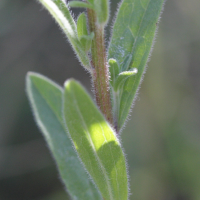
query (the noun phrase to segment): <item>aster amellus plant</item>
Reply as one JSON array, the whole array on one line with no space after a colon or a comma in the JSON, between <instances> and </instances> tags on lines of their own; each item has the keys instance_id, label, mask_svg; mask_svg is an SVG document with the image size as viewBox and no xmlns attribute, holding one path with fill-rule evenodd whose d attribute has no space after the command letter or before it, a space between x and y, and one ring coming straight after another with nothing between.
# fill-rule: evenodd
<instances>
[{"instance_id":1,"label":"aster amellus plant","mask_svg":"<svg viewBox=\"0 0 200 200\"><path fill-rule=\"evenodd\" d=\"M113 4L107 0L96 0L74 1L66 2L63 0L39 0L40 3L49 11L61 28L66 36L82 66L91 74L94 91L95 102L89 95L81 84L73 79L67 80L62 87L40 74L29 72L26 80L28 95L36 121L43 134L57 164L59 172L69 194L73 200L125 200L129 199L128 184L127 166L119 138L125 123L142 78L143 73L150 53L157 25L164 0L121 0L112 29L111 38L107 49L105 45L104 29L108 22L109 18L109 6ZM85 12L81 13L75 21L69 11L70 7L80 7L85 9Z\"/></svg>"}]
</instances>

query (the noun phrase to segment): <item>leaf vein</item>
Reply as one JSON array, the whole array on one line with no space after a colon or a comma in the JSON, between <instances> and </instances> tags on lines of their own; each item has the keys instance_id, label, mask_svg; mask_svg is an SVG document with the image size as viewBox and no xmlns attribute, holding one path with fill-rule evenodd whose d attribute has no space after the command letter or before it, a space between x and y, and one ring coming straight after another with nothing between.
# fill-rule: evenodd
<instances>
[{"instance_id":1,"label":"leaf vein","mask_svg":"<svg viewBox=\"0 0 200 200\"><path fill-rule=\"evenodd\" d=\"M152 0L149 0L149 2L146 9L145 10L142 18L140 23L136 38L135 37L135 41L133 45L132 52L131 51L132 55L135 48L135 44L137 43L138 37L141 27L141 25L144 19L144 17L148 8L151 1ZM127 99L126 97L126 103L128 98L129 100L129 98L132 93L129 92ZM125 108L124 106L121 113L121 117L124 112Z\"/></svg>"}]
</instances>

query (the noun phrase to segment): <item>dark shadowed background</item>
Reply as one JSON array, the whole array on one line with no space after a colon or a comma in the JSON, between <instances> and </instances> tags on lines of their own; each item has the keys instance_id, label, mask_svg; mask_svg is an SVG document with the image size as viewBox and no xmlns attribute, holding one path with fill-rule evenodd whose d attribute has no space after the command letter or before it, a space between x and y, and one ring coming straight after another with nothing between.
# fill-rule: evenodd
<instances>
[{"instance_id":1,"label":"dark shadowed background","mask_svg":"<svg viewBox=\"0 0 200 200\"><path fill-rule=\"evenodd\" d=\"M147 72L133 110L126 127L121 138L128 162L129 167L131 200L200 200L200 11L200 1L196 0L170 0L166 2L164 12L162 16L156 41ZM0 0L0 200L65 200L69 199L65 193L64 188L60 182L57 170L42 136L35 124L25 92L25 76L28 71L33 71L41 73L61 84L68 78L73 77L82 82L91 92L90 79L88 74L79 64L70 46L50 15L35 0ZM116 10L117 0L111 0L112 11ZM73 10L76 17L80 10ZM107 31L107 41L110 35Z\"/></svg>"}]
</instances>

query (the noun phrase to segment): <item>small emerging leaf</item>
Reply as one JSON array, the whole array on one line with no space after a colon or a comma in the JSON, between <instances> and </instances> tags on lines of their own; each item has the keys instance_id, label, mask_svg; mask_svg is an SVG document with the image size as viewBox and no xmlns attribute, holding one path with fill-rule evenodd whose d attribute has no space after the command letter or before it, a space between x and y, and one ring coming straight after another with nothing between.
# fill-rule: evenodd
<instances>
[{"instance_id":1,"label":"small emerging leaf","mask_svg":"<svg viewBox=\"0 0 200 200\"><path fill-rule=\"evenodd\" d=\"M89 180L87 175L72 145L72 143L68 135L64 126L64 122L62 116L62 99L63 89L59 86L47 78L43 76L36 73L31 73L29 72L27 76L26 82L27 92L32 108L36 121L44 136L50 149L57 164L58 169L64 183L72 199L81 200L95 200L93 199L103 200L99 192L94 185L91 180Z\"/></svg>"},{"instance_id":2,"label":"small emerging leaf","mask_svg":"<svg viewBox=\"0 0 200 200\"><path fill-rule=\"evenodd\" d=\"M71 7L82 8L86 8L93 9L93 5L91 5L91 4L79 1L70 1L68 5Z\"/></svg>"},{"instance_id":3,"label":"small emerging leaf","mask_svg":"<svg viewBox=\"0 0 200 200\"><path fill-rule=\"evenodd\" d=\"M77 31L79 39L84 35L88 35L87 25L87 21L85 13L81 13L78 18L77 23Z\"/></svg>"},{"instance_id":4,"label":"small emerging leaf","mask_svg":"<svg viewBox=\"0 0 200 200\"><path fill-rule=\"evenodd\" d=\"M82 45L86 52L90 50L93 38L94 38L94 33L93 32L89 35L83 35L80 39L80 41Z\"/></svg>"},{"instance_id":5,"label":"small emerging leaf","mask_svg":"<svg viewBox=\"0 0 200 200\"><path fill-rule=\"evenodd\" d=\"M110 82L112 86L113 84L115 81L115 80L119 73L119 67L117 61L114 59L109 59L108 64L109 62L109 66L110 78Z\"/></svg>"},{"instance_id":6,"label":"small emerging leaf","mask_svg":"<svg viewBox=\"0 0 200 200\"><path fill-rule=\"evenodd\" d=\"M138 71L137 68L134 68L129 71L125 71L120 73L117 78L115 83L114 84L114 90L117 91L120 87L127 79L127 78L136 74L137 74Z\"/></svg>"},{"instance_id":7,"label":"small emerging leaf","mask_svg":"<svg viewBox=\"0 0 200 200\"><path fill-rule=\"evenodd\" d=\"M98 22L101 24L106 24L108 20L109 16L109 4L108 0L96 0L94 4L95 4L95 10L97 14Z\"/></svg>"},{"instance_id":8,"label":"small emerging leaf","mask_svg":"<svg viewBox=\"0 0 200 200\"><path fill-rule=\"evenodd\" d=\"M123 88L121 92L120 102L116 105L120 107L115 109L119 110L117 118L118 126L117 124L118 130L116 131L120 131L124 124L128 115L134 98L139 86L149 55L152 45L160 14L163 4L164 0L123 0L120 6L113 29L113 32L109 49L109 58L113 58L117 60L118 63L122 64L125 56L128 55L132 55L131 61L127 62L132 66L124 65L122 71L127 71L127 69L135 68L139 69L137 75L129 77L125 82Z\"/></svg>"},{"instance_id":9,"label":"small emerging leaf","mask_svg":"<svg viewBox=\"0 0 200 200\"><path fill-rule=\"evenodd\" d=\"M79 15L77 22L77 30L79 39L86 53L87 52L90 50L93 38L94 38L94 33L92 32L89 36L88 34L87 25L87 21L85 13L83 13Z\"/></svg>"},{"instance_id":10,"label":"small emerging leaf","mask_svg":"<svg viewBox=\"0 0 200 200\"><path fill-rule=\"evenodd\" d=\"M126 169L125 158L123 154L122 150L114 132L94 103L85 90L80 84L73 80L69 80L65 83L64 100L64 115L66 124L72 140L77 151L81 159L87 170L99 189L102 195L105 200L127 200L128 196L127 176Z\"/></svg>"}]
</instances>

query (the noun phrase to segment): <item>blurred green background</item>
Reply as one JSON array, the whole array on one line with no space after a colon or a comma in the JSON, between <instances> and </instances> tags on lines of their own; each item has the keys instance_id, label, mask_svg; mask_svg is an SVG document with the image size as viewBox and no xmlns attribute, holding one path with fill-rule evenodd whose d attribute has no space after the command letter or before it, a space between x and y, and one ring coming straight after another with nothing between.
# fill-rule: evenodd
<instances>
[{"instance_id":1,"label":"blurred green background","mask_svg":"<svg viewBox=\"0 0 200 200\"><path fill-rule=\"evenodd\" d=\"M128 162L130 178L130 200L200 200L200 11L200 1L196 0L168 0L166 4L161 20L153 53L143 82L131 116L123 133L121 139ZM79 80L91 91L89 74L80 66L70 46L50 15L35 0L0 0L0 200L65 200L69 199L65 193L53 160L44 141L34 121L25 92L25 76L28 70L41 73L62 84L67 78L72 77ZM111 17L119 1L111 0L112 10ZM75 17L81 10L73 10ZM110 33L106 32L108 41Z\"/></svg>"}]
</instances>

